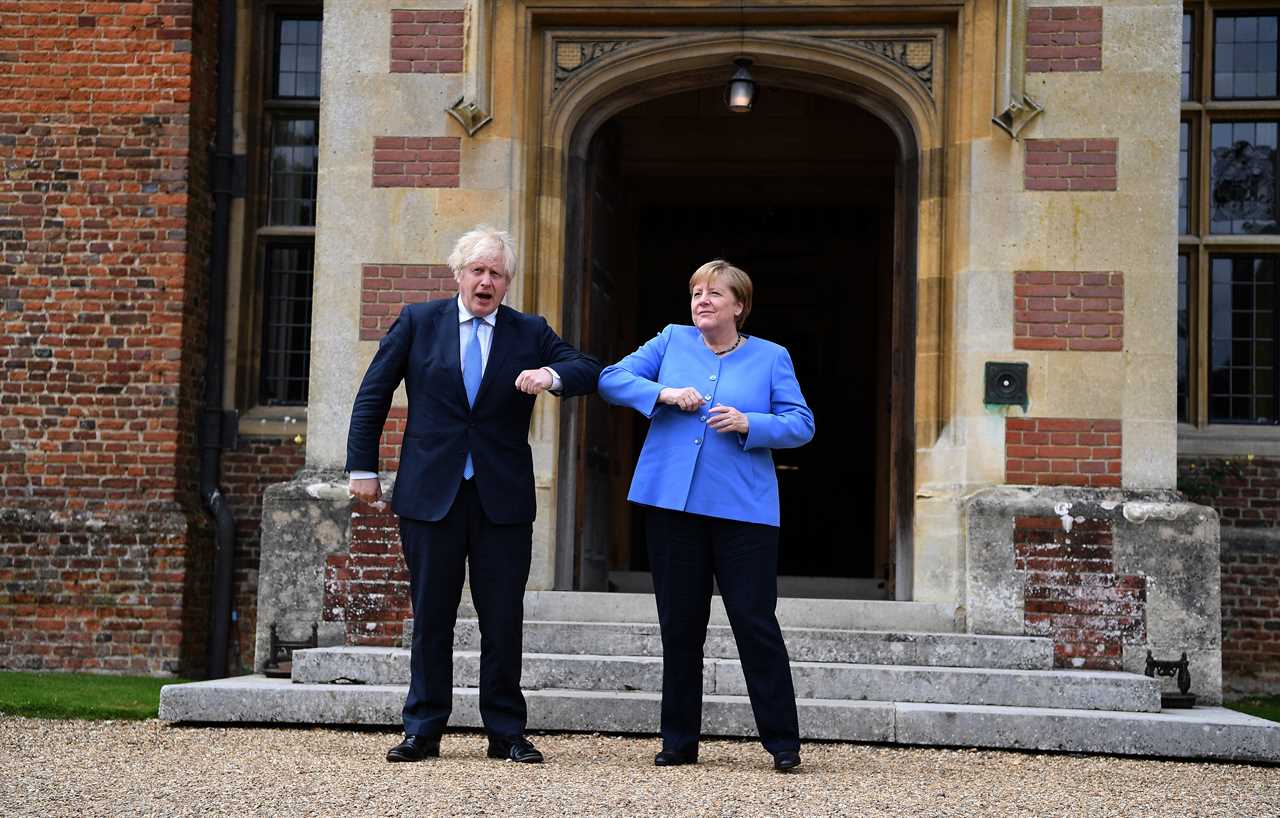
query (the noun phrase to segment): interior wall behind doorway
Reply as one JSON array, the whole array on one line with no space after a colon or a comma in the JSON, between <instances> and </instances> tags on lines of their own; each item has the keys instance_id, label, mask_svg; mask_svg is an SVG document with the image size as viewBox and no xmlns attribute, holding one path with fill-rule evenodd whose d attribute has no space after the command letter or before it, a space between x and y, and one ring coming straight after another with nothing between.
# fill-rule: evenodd
<instances>
[{"instance_id":1,"label":"interior wall behind doorway","mask_svg":"<svg viewBox=\"0 0 1280 818\"><path fill-rule=\"evenodd\" d=\"M755 285L755 306L743 330L788 347L819 431L808 447L774 452L782 506L780 573L796 595L892 598L885 581L892 573L889 372L893 311L891 291L895 138L878 119L853 106L802 92L764 88L750 115L728 113L719 87L658 98L614 116L593 138L586 171L582 250L575 316L585 348L612 363L671 323L690 323L687 279L701 263L723 257L748 271ZM575 587L598 590L606 575L620 588L648 569L641 514L624 499L648 422L632 411L608 408L594 397L579 430Z\"/></svg>"}]
</instances>

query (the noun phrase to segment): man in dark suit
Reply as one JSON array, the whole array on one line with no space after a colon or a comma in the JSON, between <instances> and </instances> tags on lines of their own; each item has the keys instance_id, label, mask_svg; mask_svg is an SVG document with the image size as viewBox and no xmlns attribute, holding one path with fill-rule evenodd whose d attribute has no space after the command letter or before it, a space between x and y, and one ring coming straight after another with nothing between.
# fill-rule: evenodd
<instances>
[{"instance_id":1,"label":"man in dark suit","mask_svg":"<svg viewBox=\"0 0 1280 818\"><path fill-rule=\"evenodd\" d=\"M482 226L461 236L448 260L458 285L458 297L406 306L382 340L356 396L349 429L347 464L351 493L363 502L377 503L382 494L377 475L379 439L396 387L404 381L409 409L391 507L399 517L402 546L409 571L414 620L410 685L403 711L406 739L388 752L387 761L417 761L439 755L439 741L451 712L453 632L464 579L464 564L469 564L471 590L482 632L478 707L489 739L488 757L537 763L544 757L525 737L526 705L520 689L524 590L530 568L532 525L535 515L534 481L528 431L536 396L545 390L566 397L594 393L601 364L562 341L541 318L501 306L517 263L509 234Z\"/></svg>"}]
</instances>

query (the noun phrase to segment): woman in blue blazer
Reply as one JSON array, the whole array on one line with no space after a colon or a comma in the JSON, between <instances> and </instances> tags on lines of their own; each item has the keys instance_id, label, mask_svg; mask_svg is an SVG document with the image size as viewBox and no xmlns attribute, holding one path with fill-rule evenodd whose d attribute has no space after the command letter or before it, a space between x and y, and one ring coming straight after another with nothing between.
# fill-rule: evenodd
<instances>
[{"instance_id":1,"label":"woman in blue blazer","mask_svg":"<svg viewBox=\"0 0 1280 818\"><path fill-rule=\"evenodd\" d=\"M658 766L696 763L701 721L703 653L714 578L719 587L737 645L760 738L780 772L800 765L798 721L789 660L776 615L779 510L778 487L770 450L802 446L814 436L814 419L800 390L788 352L780 345L739 332L751 308L752 284L746 272L718 259L701 266L689 280L693 326L672 325L600 375L599 392L608 402L634 408L651 420L627 499L646 508L646 531L663 643L662 749L654 759Z\"/></svg>"}]
</instances>

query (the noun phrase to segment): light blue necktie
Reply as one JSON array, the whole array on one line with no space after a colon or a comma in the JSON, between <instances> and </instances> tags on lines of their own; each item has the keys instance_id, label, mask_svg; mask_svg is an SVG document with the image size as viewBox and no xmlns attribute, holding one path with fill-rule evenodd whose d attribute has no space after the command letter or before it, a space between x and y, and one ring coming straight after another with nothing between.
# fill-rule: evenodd
<instances>
[{"instance_id":1,"label":"light blue necktie","mask_svg":"<svg viewBox=\"0 0 1280 818\"><path fill-rule=\"evenodd\" d=\"M483 371L483 361L479 335L479 331L482 319L477 317L472 319L473 329L473 334L465 352L463 367L463 380L469 405L474 406L482 379ZM463 475L464 479L471 479L474 474L474 469L471 454L468 452Z\"/></svg>"}]
</instances>

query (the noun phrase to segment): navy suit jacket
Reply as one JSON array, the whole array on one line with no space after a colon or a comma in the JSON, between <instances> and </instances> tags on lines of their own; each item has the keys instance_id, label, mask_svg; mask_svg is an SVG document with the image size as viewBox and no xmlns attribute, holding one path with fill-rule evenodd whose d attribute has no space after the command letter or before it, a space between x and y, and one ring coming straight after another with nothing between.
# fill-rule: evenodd
<instances>
[{"instance_id":1,"label":"navy suit jacket","mask_svg":"<svg viewBox=\"0 0 1280 818\"><path fill-rule=\"evenodd\" d=\"M457 298L406 305L381 342L355 398L348 435L346 470L378 471L380 435L396 388L403 379L408 396L408 414L392 504L395 514L417 520L438 521L446 515L458 491L468 451L472 456L477 490L486 516L497 524L529 523L535 519L534 481L528 435L535 398L520 391L513 385L519 372L551 365L561 377L563 397L594 393L601 364L560 339L542 317L499 306L490 352L474 408L468 405L461 369Z\"/></svg>"}]
</instances>

